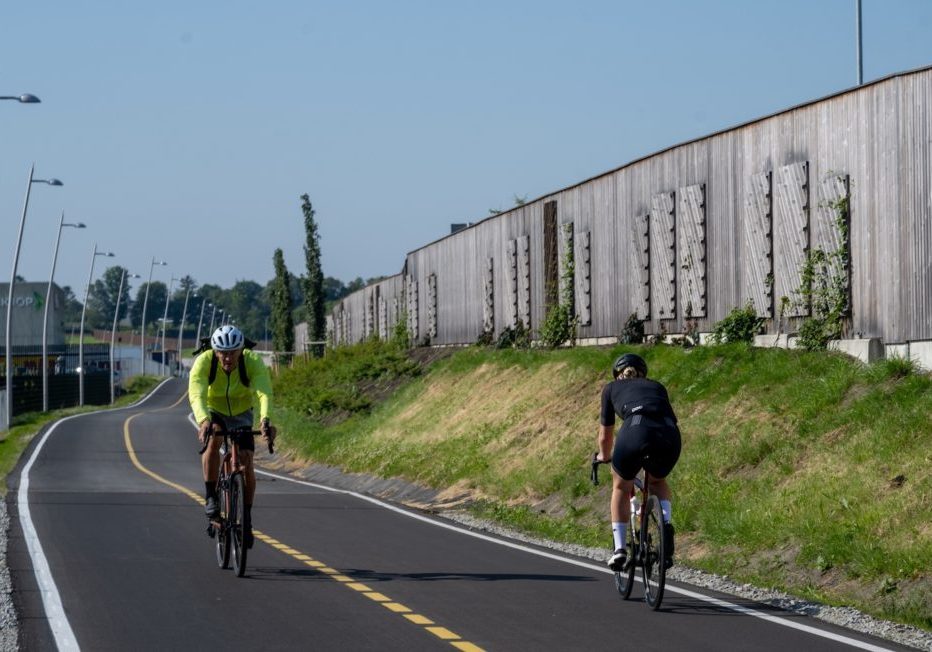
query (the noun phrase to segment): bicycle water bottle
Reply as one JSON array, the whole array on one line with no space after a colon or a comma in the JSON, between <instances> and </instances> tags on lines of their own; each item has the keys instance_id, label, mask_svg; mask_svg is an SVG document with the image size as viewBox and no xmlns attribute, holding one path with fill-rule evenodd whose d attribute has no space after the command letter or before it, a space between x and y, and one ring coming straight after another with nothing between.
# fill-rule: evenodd
<instances>
[{"instance_id":1,"label":"bicycle water bottle","mask_svg":"<svg viewBox=\"0 0 932 652\"><path fill-rule=\"evenodd\" d=\"M634 519L640 516L640 503L639 498L637 492L633 492L630 498L631 518Z\"/></svg>"}]
</instances>

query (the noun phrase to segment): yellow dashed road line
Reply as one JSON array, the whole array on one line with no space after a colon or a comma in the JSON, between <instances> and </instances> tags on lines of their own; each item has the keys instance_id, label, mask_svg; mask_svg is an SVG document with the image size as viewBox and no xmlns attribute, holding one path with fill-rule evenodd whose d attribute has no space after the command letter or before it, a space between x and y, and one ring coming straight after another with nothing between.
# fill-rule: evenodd
<instances>
[{"instance_id":1,"label":"yellow dashed road line","mask_svg":"<svg viewBox=\"0 0 932 652\"><path fill-rule=\"evenodd\" d=\"M425 616L415 613L408 607L379 592L374 591L366 585L358 582L308 555L258 530L254 530L254 537L298 561L383 606L393 613L398 613L410 622L423 628L427 632L459 649L468 652L483 652L482 648L462 639L459 635L444 627L438 625ZM187 496L200 505L203 501L200 495L183 486L173 482L150 470L141 464L133 448L129 427L130 423L143 413L138 413L128 418L124 423L124 442L131 461L138 470L153 479L174 489Z\"/></svg>"}]
</instances>

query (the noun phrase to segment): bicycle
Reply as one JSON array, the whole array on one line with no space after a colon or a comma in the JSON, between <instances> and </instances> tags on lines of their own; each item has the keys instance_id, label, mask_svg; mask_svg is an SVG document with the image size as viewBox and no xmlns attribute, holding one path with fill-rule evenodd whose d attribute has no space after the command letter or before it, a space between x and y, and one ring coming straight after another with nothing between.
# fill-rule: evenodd
<instances>
[{"instance_id":1,"label":"bicycle","mask_svg":"<svg viewBox=\"0 0 932 652\"><path fill-rule=\"evenodd\" d=\"M242 468L239 463L238 446L231 439L227 430L223 428L221 450L222 457L217 484L217 494L220 506L220 516L216 519L211 519L207 527L207 533L210 538L216 538L216 560L221 569L229 568L232 555L234 569L238 578L245 574L248 547L244 539L245 505L245 481ZM263 432L249 429L234 429L238 434L256 436ZM274 442L269 438L268 449L270 455L274 453ZM207 447L207 440L200 449L201 455Z\"/></svg>"},{"instance_id":2,"label":"bicycle","mask_svg":"<svg viewBox=\"0 0 932 652\"><path fill-rule=\"evenodd\" d=\"M629 554L625 569L614 573L616 588L623 599L628 599L631 595L637 568L641 568L645 594L645 600L652 610L658 610L662 601L665 586L666 572L666 558L665 535L662 512L659 499L648 491L649 477L645 469L635 479L635 489L629 497L631 512L626 535ZM593 484L598 485L598 466L610 462L597 460L598 453L592 453L591 479Z\"/></svg>"}]
</instances>

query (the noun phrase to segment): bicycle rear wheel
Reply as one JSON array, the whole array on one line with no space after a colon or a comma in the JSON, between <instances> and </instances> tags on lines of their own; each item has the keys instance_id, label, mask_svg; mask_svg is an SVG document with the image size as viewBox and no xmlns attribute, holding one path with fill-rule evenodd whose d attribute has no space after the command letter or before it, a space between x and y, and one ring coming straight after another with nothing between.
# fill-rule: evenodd
<instances>
[{"instance_id":1,"label":"bicycle rear wheel","mask_svg":"<svg viewBox=\"0 0 932 652\"><path fill-rule=\"evenodd\" d=\"M641 534L642 550L644 554L642 561L642 568L646 602L654 610L659 609L663 596L665 584L665 560L664 533L662 513L658 497L651 495L646 506L647 511L644 530Z\"/></svg>"},{"instance_id":2,"label":"bicycle rear wheel","mask_svg":"<svg viewBox=\"0 0 932 652\"><path fill-rule=\"evenodd\" d=\"M623 599L629 599L633 588L637 565L636 558L638 547L637 537L635 533L637 528L638 519L636 515L632 513L627 529L626 539L628 555L628 569L621 572L615 572L615 578L616 588Z\"/></svg>"},{"instance_id":3,"label":"bicycle rear wheel","mask_svg":"<svg viewBox=\"0 0 932 652\"><path fill-rule=\"evenodd\" d=\"M229 529L226 524L229 522L230 512L230 506L229 483L227 478L222 473L218 482L218 495L221 513L220 520L220 526L217 531L216 544L216 557L218 565L221 569L229 568L231 546Z\"/></svg>"},{"instance_id":4,"label":"bicycle rear wheel","mask_svg":"<svg viewBox=\"0 0 932 652\"><path fill-rule=\"evenodd\" d=\"M242 577L246 571L247 548L244 539L245 507L244 492L244 482L243 475L238 472L233 474L230 484L231 504L231 517L229 530L232 546L234 568L238 577Z\"/></svg>"}]
</instances>

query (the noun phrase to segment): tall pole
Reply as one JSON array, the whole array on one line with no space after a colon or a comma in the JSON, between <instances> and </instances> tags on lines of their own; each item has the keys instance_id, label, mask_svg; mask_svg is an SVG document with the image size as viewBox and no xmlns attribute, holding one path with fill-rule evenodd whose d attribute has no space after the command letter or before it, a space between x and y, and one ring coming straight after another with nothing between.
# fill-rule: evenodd
<instances>
[{"instance_id":1,"label":"tall pole","mask_svg":"<svg viewBox=\"0 0 932 652\"><path fill-rule=\"evenodd\" d=\"M214 330L215 316L216 316L217 306L215 303L212 310L209 331L209 335L212 335Z\"/></svg>"},{"instance_id":2,"label":"tall pole","mask_svg":"<svg viewBox=\"0 0 932 652\"><path fill-rule=\"evenodd\" d=\"M860 86L863 82L863 67L862 44L862 0L856 0L856 20L857 42L857 85Z\"/></svg>"},{"instance_id":3,"label":"tall pole","mask_svg":"<svg viewBox=\"0 0 932 652\"><path fill-rule=\"evenodd\" d=\"M195 346L199 348L200 344L201 328L202 328L205 306L210 304L206 300L202 300L199 320L197 329L196 334L196 338Z\"/></svg>"},{"instance_id":4,"label":"tall pole","mask_svg":"<svg viewBox=\"0 0 932 652\"><path fill-rule=\"evenodd\" d=\"M47 180L34 178L34 164L30 168L17 241L14 254L12 272L8 292L8 298L6 314L5 357L6 390L5 394L6 420L6 429L10 428L12 424L12 389L13 379L11 323L14 288L24 227L32 184L37 182L46 183L53 186L63 186L62 182L53 178Z\"/></svg>"},{"instance_id":5,"label":"tall pole","mask_svg":"<svg viewBox=\"0 0 932 652\"><path fill-rule=\"evenodd\" d=\"M17 242L15 250L12 270L8 293L8 300L6 308L5 356L6 414L6 429L10 430L12 423L12 389L13 379L11 337L11 315L13 302L14 286L17 271L25 220L33 177L35 164L30 168Z\"/></svg>"},{"instance_id":6,"label":"tall pole","mask_svg":"<svg viewBox=\"0 0 932 652\"><path fill-rule=\"evenodd\" d=\"M153 257L150 265L150 271L146 287L146 291L144 297L144 302L142 311L140 332L141 336L141 342L140 346L141 350L141 375L145 375L145 362L146 358L145 351L145 321L149 291L151 285L152 275L155 264L166 265L167 263L163 261L156 261L155 257Z\"/></svg>"},{"instance_id":7,"label":"tall pole","mask_svg":"<svg viewBox=\"0 0 932 652\"><path fill-rule=\"evenodd\" d=\"M181 360L182 358L181 353L183 341L183 333L189 297L191 291L190 286L186 292L181 321L179 329L177 350L179 369L179 378L181 375Z\"/></svg>"},{"instance_id":8,"label":"tall pole","mask_svg":"<svg viewBox=\"0 0 932 652\"><path fill-rule=\"evenodd\" d=\"M48 353L47 348L48 342L47 331L49 311L51 302L51 293L59 249L62 230L64 226L79 228L85 228L84 223L64 223L64 211L62 211L53 256L44 308L42 338L42 376L43 398L43 412L48 412L49 407L48 402Z\"/></svg>"},{"instance_id":9,"label":"tall pole","mask_svg":"<svg viewBox=\"0 0 932 652\"><path fill-rule=\"evenodd\" d=\"M165 308L162 323L162 335L161 342L162 360L163 370L167 363L165 338L167 322L167 316L173 285L175 278L171 277L166 298Z\"/></svg>"},{"instance_id":10,"label":"tall pole","mask_svg":"<svg viewBox=\"0 0 932 652\"><path fill-rule=\"evenodd\" d=\"M114 371L115 361L114 357L115 335L118 319L120 303L123 287L127 272L126 268L123 268L119 287L117 295L116 305L111 333L110 344L110 384L111 404L115 403L115 394Z\"/></svg>"},{"instance_id":11,"label":"tall pole","mask_svg":"<svg viewBox=\"0 0 932 652\"><path fill-rule=\"evenodd\" d=\"M90 265L90 269L81 316L79 335L79 362L78 366L79 382L79 405L84 406L84 378L86 371L84 367L83 344L85 319L87 304L89 300L89 294L95 261L97 256L107 256L112 257L115 255L111 252L97 252L97 243L95 243Z\"/></svg>"}]
</instances>

